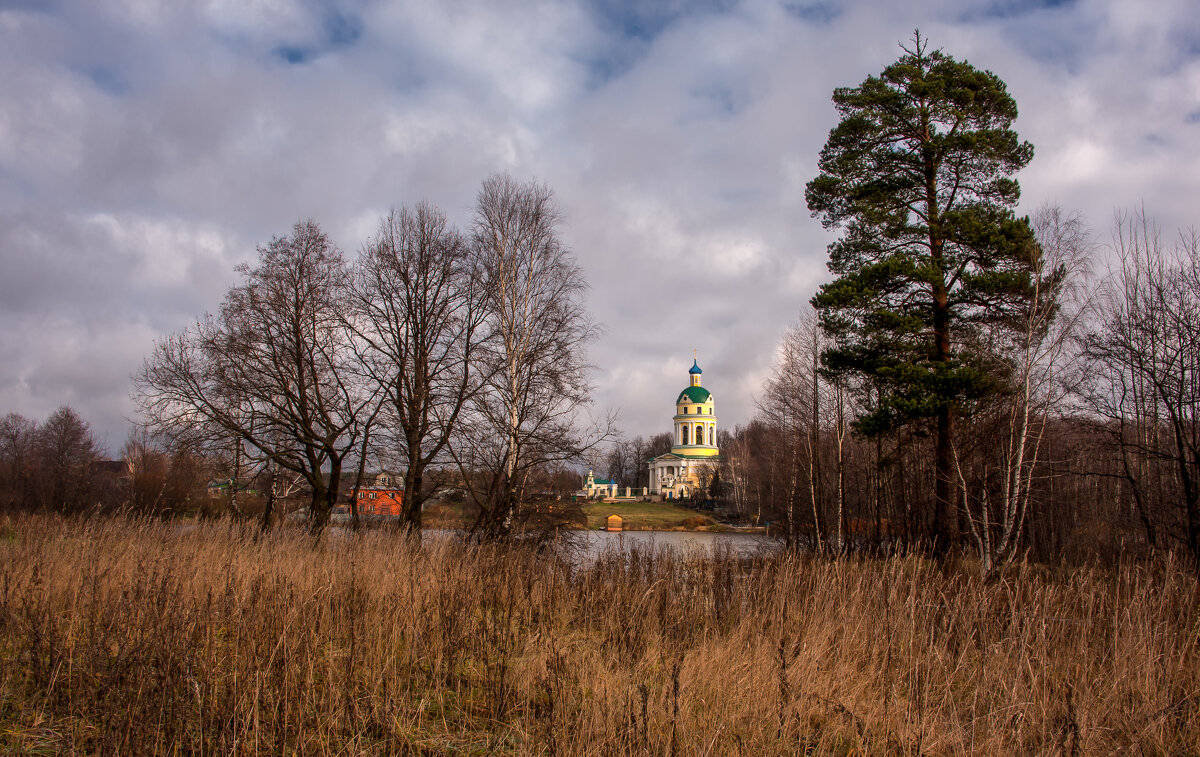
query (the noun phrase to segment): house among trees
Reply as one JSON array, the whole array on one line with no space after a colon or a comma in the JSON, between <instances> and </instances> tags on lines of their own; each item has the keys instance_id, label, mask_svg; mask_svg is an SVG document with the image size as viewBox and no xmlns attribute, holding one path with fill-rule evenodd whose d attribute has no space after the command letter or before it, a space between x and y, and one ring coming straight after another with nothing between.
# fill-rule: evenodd
<instances>
[{"instance_id":1,"label":"house among trees","mask_svg":"<svg viewBox=\"0 0 1200 757\"><path fill-rule=\"evenodd\" d=\"M371 486L361 487L358 492L357 499L358 511L360 515L373 515L400 516L402 512L402 503L404 491L396 485L395 477L385 471L378 475Z\"/></svg>"}]
</instances>

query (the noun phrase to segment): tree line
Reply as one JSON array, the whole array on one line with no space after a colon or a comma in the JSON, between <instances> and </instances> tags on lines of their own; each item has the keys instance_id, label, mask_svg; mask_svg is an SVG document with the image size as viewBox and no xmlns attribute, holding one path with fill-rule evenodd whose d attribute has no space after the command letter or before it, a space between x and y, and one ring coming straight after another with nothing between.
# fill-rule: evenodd
<instances>
[{"instance_id":1,"label":"tree line","mask_svg":"<svg viewBox=\"0 0 1200 757\"><path fill-rule=\"evenodd\" d=\"M402 471L404 528L421 528L423 503L450 486L473 502L478 514L471 531L484 539L507 536L537 476L559 461L575 460L609 436L609 422L588 423L588 374L583 348L596 331L582 303L587 284L558 232L559 212L549 187L501 176L483 181L470 230L454 229L442 211L427 203L391 212L353 260L339 250L315 221L305 220L259 249L257 262L239 267L242 281L230 289L217 312L158 342L134 379L135 397L153 435L228 460L234 482L253 469L263 478L264 524L271 518L280 481L299 483L309 493L308 512L313 530L322 529L346 492L357 517L357 492L372 467Z\"/></svg>"},{"instance_id":2,"label":"tree line","mask_svg":"<svg viewBox=\"0 0 1200 757\"><path fill-rule=\"evenodd\" d=\"M1121 216L1115 224L1112 271L1093 276L1094 241L1080 217L1049 205L1028 218L1014 215L1020 189L1014 174L1032 158L1033 148L1011 129L1017 107L999 77L929 48L919 32L899 60L858 87L835 90L834 102L841 117L820 155L820 175L806 187L809 210L840 237L828 247L832 281L822 286L783 343L754 420L722 440L724 486L732 509L744 517L778 523L786 540L838 551L857 546L921 546L937 554L968 548L988 573L1031 551L1048 558L1070 553L1113 554L1128 549L1179 549L1200 560L1200 239L1190 231L1168 246L1143 211Z\"/></svg>"},{"instance_id":3,"label":"tree line","mask_svg":"<svg viewBox=\"0 0 1200 757\"><path fill-rule=\"evenodd\" d=\"M1197 496L1200 441L1200 243L1190 231L1168 245L1144 214L1122 216L1114 229L1112 270L1094 275L1086 264L1095 246L1080 219L1050 208L1035 215L1033 224L1048 256L1062 254L1069 261L1052 318L1030 349L1028 338L1002 351L992 342L990 357L1005 368L1003 382L985 397L958 406L952 450L951 548L974 551L991 571L1027 553L1046 560L1083 555L1104 556L1163 549L1199 556ZM834 550L933 544L936 532L936 436L931 419L912 419L879 428L866 423L880 403L880 388L830 371L823 359L831 344L814 308L786 333L754 419L721 438L726 505L745 520L777 523L788 538Z\"/></svg>"},{"instance_id":4,"label":"tree line","mask_svg":"<svg viewBox=\"0 0 1200 757\"><path fill-rule=\"evenodd\" d=\"M938 554L965 549L975 553L988 574L1026 553L1052 560L1069 554L1114 555L1126 550L1178 549L1200 560L1200 237L1193 230L1166 244L1144 211L1118 216L1113 231L1111 270L1102 275L1093 270L1098 245L1081 217L1048 204L1026 218L1014 213L1021 192L1015 175L1034 155L1012 128L1017 107L1000 78L934 49L917 33L896 62L857 87L837 89L832 97L840 117L819 157L820 174L807 185L808 209L839 237L828 247L831 281L821 286L797 324L786 333L752 421L720 436L721 470L706 493L739 520L770 524L790 545L832 550L918 547ZM667 451L670 437L623 441L605 459L607 471L623 485L641 485L645 458Z\"/></svg>"},{"instance_id":5,"label":"tree line","mask_svg":"<svg viewBox=\"0 0 1200 757\"><path fill-rule=\"evenodd\" d=\"M0 419L0 512L23 511L47 511L61 513L86 513L122 511L144 514L160 514L190 510L206 511L212 503L205 500L205 483L223 470L222 461L209 459L183 447L167 448L153 440L143 428L134 429L114 460L83 418L71 406L61 406L40 423L13 412Z\"/></svg>"}]
</instances>

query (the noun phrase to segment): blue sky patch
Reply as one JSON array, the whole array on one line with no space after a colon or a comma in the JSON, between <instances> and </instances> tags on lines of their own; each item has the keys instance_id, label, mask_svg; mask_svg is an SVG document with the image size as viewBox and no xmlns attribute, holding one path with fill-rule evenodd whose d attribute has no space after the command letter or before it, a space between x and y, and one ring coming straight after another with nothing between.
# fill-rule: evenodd
<instances>
[{"instance_id":1,"label":"blue sky patch","mask_svg":"<svg viewBox=\"0 0 1200 757\"><path fill-rule=\"evenodd\" d=\"M60 9L58 3L51 0L0 0L0 10L10 10L30 12L39 12L48 14L57 13Z\"/></svg>"},{"instance_id":2,"label":"blue sky patch","mask_svg":"<svg viewBox=\"0 0 1200 757\"><path fill-rule=\"evenodd\" d=\"M1168 72L1175 71L1187 66L1200 57L1200 29L1177 29L1172 30L1169 39L1173 54L1167 68Z\"/></svg>"},{"instance_id":3,"label":"blue sky patch","mask_svg":"<svg viewBox=\"0 0 1200 757\"><path fill-rule=\"evenodd\" d=\"M732 116L743 110L747 103L746 93L727 84L713 82L713 83L692 89L691 96L711 106L710 112L715 115L722 116Z\"/></svg>"},{"instance_id":4,"label":"blue sky patch","mask_svg":"<svg viewBox=\"0 0 1200 757\"><path fill-rule=\"evenodd\" d=\"M79 69L80 74L85 76L101 91L111 96L119 96L128 91L128 85L113 69L103 66L93 66Z\"/></svg>"},{"instance_id":5,"label":"blue sky patch","mask_svg":"<svg viewBox=\"0 0 1200 757\"><path fill-rule=\"evenodd\" d=\"M738 4L735 0L698 0L692 3L685 0L664 0L656 2L644 2L640 0L588 0L588 4L601 29L626 38L649 41L655 38L681 18L685 17L724 12Z\"/></svg>"},{"instance_id":6,"label":"blue sky patch","mask_svg":"<svg viewBox=\"0 0 1200 757\"><path fill-rule=\"evenodd\" d=\"M321 41L312 44L292 43L280 44L271 51L273 55L291 65L304 65L326 52L350 46L362 37L362 25L361 18L332 9L322 16L320 24Z\"/></svg>"},{"instance_id":7,"label":"blue sky patch","mask_svg":"<svg viewBox=\"0 0 1200 757\"><path fill-rule=\"evenodd\" d=\"M1076 4L1077 0L996 0L976 8L970 9L964 12L961 17L965 21L973 21L1010 18L1044 10L1053 10L1061 8L1068 8Z\"/></svg>"},{"instance_id":8,"label":"blue sky patch","mask_svg":"<svg viewBox=\"0 0 1200 757\"><path fill-rule=\"evenodd\" d=\"M280 45L272 51L275 56L290 64L297 65L306 63L315 56L315 51L311 48L289 45Z\"/></svg>"},{"instance_id":9,"label":"blue sky patch","mask_svg":"<svg viewBox=\"0 0 1200 757\"><path fill-rule=\"evenodd\" d=\"M661 5L655 4L627 3L620 0L596 0L592 6L592 10L602 28L621 37L647 41L656 37L672 23L680 14L679 10L665 3Z\"/></svg>"},{"instance_id":10,"label":"blue sky patch","mask_svg":"<svg viewBox=\"0 0 1200 757\"><path fill-rule=\"evenodd\" d=\"M821 24L828 24L840 16L842 12L834 3L826 1L816 2L784 2L783 7L786 12L806 22Z\"/></svg>"},{"instance_id":11,"label":"blue sky patch","mask_svg":"<svg viewBox=\"0 0 1200 757\"><path fill-rule=\"evenodd\" d=\"M644 45L630 44L622 47L618 50L609 51L608 54L593 56L579 56L572 58L585 67L588 74L587 89L595 89L620 76L630 70L644 49Z\"/></svg>"},{"instance_id":12,"label":"blue sky patch","mask_svg":"<svg viewBox=\"0 0 1200 757\"><path fill-rule=\"evenodd\" d=\"M342 47L354 44L362 36L362 22L358 17L344 14L335 10L326 15L322 27L330 46L335 47Z\"/></svg>"}]
</instances>

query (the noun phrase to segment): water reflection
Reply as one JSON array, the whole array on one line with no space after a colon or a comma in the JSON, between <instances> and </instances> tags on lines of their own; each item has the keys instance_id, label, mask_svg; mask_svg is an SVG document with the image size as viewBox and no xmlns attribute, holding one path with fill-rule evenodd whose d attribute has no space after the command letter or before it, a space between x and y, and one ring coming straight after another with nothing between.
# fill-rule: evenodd
<instances>
[{"instance_id":1,"label":"water reflection","mask_svg":"<svg viewBox=\"0 0 1200 757\"><path fill-rule=\"evenodd\" d=\"M629 531L617 532L595 531L583 531L572 535L572 548L577 554L579 561L585 563L593 561L608 550L627 551L637 548L644 549L668 549L680 556L725 553L740 557L754 556L777 549L780 542L774 538L759 534L658 531Z\"/></svg>"},{"instance_id":2,"label":"water reflection","mask_svg":"<svg viewBox=\"0 0 1200 757\"><path fill-rule=\"evenodd\" d=\"M634 550L668 550L681 557L702 555L727 554L738 558L762 555L778 549L782 542L775 538L758 533L722 533L695 531L631 531L613 532L594 530L572 530L559 532L552 545L556 552L570 556L578 564L589 564L608 551L627 552ZM431 528L422 530L422 542L428 543L443 539L462 539L466 534L466 530ZM352 533L348 523L335 521L326 532L338 538L345 538Z\"/></svg>"}]
</instances>

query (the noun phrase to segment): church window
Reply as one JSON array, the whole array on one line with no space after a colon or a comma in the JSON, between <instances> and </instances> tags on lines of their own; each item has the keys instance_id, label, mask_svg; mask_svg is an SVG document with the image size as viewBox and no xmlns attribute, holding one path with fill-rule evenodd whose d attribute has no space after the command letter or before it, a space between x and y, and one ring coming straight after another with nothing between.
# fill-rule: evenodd
<instances>
[{"instance_id":1,"label":"church window","mask_svg":"<svg viewBox=\"0 0 1200 757\"><path fill-rule=\"evenodd\" d=\"M688 445L688 426L681 426L681 445Z\"/></svg>"},{"instance_id":2,"label":"church window","mask_svg":"<svg viewBox=\"0 0 1200 757\"><path fill-rule=\"evenodd\" d=\"M695 444L700 445L704 444L704 433L703 426L697 423L695 434Z\"/></svg>"},{"instance_id":3,"label":"church window","mask_svg":"<svg viewBox=\"0 0 1200 757\"><path fill-rule=\"evenodd\" d=\"M715 438L714 440L715 426L709 426L709 446L715 446Z\"/></svg>"},{"instance_id":4,"label":"church window","mask_svg":"<svg viewBox=\"0 0 1200 757\"><path fill-rule=\"evenodd\" d=\"M688 414L688 408L686 405L683 409L684 414Z\"/></svg>"}]
</instances>

